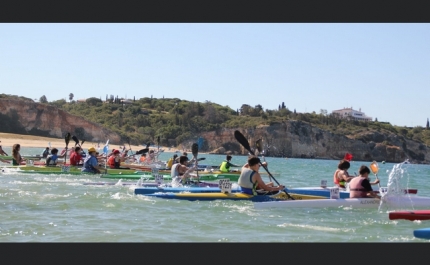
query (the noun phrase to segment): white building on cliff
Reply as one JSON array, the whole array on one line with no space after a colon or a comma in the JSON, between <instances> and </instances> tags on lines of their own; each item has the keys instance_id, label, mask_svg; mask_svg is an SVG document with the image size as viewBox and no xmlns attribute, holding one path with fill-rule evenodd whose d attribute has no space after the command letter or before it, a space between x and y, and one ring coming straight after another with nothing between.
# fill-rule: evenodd
<instances>
[{"instance_id":1,"label":"white building on cliff","mask_svg":"<svg viewBox=\"0 0 430 265\"><path fill-rule=\"evenodd\" d=\"M332 111L332 114L338 115L339 118L349 119L353 120L364 121L372 121L372 117L366 116L364 112L361 112L361 108L360 107L359 111L353 110L352 107L350 108L345 108L338 110L336 110Z\"/></svg>"}]
</instances>

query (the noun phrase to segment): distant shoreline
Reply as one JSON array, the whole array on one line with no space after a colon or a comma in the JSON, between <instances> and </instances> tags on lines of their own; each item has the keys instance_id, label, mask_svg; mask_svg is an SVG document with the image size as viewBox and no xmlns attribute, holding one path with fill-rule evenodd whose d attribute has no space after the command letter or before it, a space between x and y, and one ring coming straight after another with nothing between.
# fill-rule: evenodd
<instances>
[{"instance_id":1,"label":"distant shoreline","mask_svg":"<svg viewBox=\"0 0 430 265\"><path fill-rule=\"evenodd\" d=\"M65 139L28 135L5 133L0 132L0 144L4 149L9 147L10 149L15 144L19 144L23 147L28 147L43 148L48 147L50 142L52 148L62 149L66 147ZM86 141L81 147L86 150L91 147L97 148L97 142ZM175 148L171 148L163 146L160 146L160 149L162 149L166 152L173 153L177 151L181 152L183 151ZM133 152L135 152L141 149L146 148L142 145L139 146L135 145L130 145ZM118 149L123 146L123 145L109 144L109 149ZM75 146L75 142L71 139L67 148L71 148ZM157 150L158 148L149 147L150 149ZM128 143L124 145L128 149L129 149ZM102 142L101 145L105 145Z\"/></svg>"}]
</instances>

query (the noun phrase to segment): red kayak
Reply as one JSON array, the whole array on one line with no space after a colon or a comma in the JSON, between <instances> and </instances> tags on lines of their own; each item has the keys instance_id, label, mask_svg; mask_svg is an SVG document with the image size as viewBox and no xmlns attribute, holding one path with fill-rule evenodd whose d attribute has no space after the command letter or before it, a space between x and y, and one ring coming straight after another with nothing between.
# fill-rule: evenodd
<instances>
[{"instance_id":1,"label":"red kayak","mask_svg":"<svg viewBox=\"0 0 430 265\"><path fill-rule=\"evenodd\" d=\"M411 211L398 211L390 212L389 214L389 218L390 220L403 219L412 221L417 220L430 220L430 210L413 210Z\"/></svg>"}]
</instances>

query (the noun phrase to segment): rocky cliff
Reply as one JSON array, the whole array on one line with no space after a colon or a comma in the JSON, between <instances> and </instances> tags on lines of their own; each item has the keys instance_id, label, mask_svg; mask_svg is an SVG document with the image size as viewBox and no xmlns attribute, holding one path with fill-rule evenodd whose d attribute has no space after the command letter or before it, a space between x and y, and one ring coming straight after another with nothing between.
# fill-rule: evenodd
<instances>
[{"instance_id":1,"label":"rocky cliff","mask_svg":"<svg viewBox=\"0 0 430 265\"><path fill-rule=\"evenodd\" d=\"M252 148L255 147L255 143L259 138L263 139L264 148L266 155L281 157L306 158L336 159L342 159L347 152L352 154L354 160L365 161L384 161L397 163L403 162L407 159L413 163L430 163L430 155L428 152L428 147L423 144L392 134L383 134L376 132L367 132L358 134L354 139L349 138L343 135L338 135L312 126L308 123L300 121L284 121L286 122L276 124L269 126L261 126L252 129L223 129L218 131L208 132L201 135L207 142L207 144L211 150L216 148L223 147L214 152L223 153L230 151L237 154L247 154L248 152L238 143L234 137L234 130L239 130L248 140Z\"/></svg>"},{"instance_id":2,"label":"rocky cliff","mask_svg":"<svg viewBox=\"0 0 430 265\"><path fill-rule=\"evenodd\" d=\"M102 127L98 124L88 121L83 118L69 114L55 107L30 101L5 98L0 98L0 131L4 132L28 134L38 135L42 136L63 138L67 132L77 136L78 138L96 142L100 141L105 142L108 138L111 143L119 144L121 139L120 135Z\"/></svg>"}]
</instances>

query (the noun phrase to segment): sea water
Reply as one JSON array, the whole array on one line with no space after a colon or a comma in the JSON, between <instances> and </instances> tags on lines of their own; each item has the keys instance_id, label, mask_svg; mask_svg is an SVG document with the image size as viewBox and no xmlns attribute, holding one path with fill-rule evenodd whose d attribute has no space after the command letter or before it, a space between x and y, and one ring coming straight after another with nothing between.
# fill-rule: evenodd
<instances>
[{"instance_id":1,"label":"sea water","mask_svg":"<svg viewBox=\"0 0 430 265\"><path fill-rule=\"evenodd\" d=\"M14 174L0 174L0 242L429 242L413 237L413 230L430 226L429 221L388 220L388 212L395 209L356 209L345 207L333 208L254 209L252 202L219 200L213 201L189 201L155 198L134 194L134 186L112 185L82 185L86 182L108 181L115 182L120 180L101 179L97 176L26 174L12 173ZM288 188L312 186L319 186L323 179L327 180L328 186L332 184L333 173L337 167L338 161L334 160L279 158L266 157L271 173L279 173L275 177L277 181ZM407 164L402 166L402 185L406 188L416 188L420 196L430 196L430 165ZM396 164L391 163L379 164L378 176L383 186L387 187L388 177ZM224 155L199 154L198 158L205 157L201 164L218 165L225 159ZM357 172L362 164L369 166L370 162L352 161L349 173ZM21 154L32 155L39 154L41 148L21 148ZM243 165L246 161L246 156L233 156L233 163ZM158 158L166 162L174 153L164 152ZM371 173L370 177L373 181L376 177Z\"/></svg>"}]
</instances>

